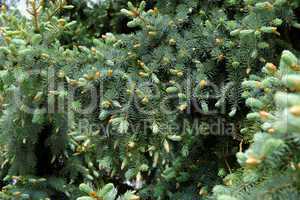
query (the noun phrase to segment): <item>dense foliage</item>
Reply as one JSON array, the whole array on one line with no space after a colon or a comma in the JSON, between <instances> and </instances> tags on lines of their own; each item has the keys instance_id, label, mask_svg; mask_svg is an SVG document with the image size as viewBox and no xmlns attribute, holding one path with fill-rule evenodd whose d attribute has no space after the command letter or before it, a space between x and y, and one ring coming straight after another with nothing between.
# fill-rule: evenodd
<instances>
[{"instance_id":1,"label":"dense foliage","mask_svg":"<svg viewBox=\"0 0 300 200\"><path fill-rule=\"evenodd\" d=\"M219 195L219 199L299 199L300 195L299 190L299 152L300 148L299 127L299 98L299 71L300 67L298 59L289 51L284 51L282 54L279 67L271 63L267 63L262 69L264 75L260 76L250 76L249 80L243 82L245 89L243 95L246 99L246 104L250 106L252 111L246 116L250 122L250 126L245 128L247 132L249 128L256 128L256 133L253 137L253 141L248 149L244 152L237 152L237 159L243 168L237 172L229 175L224 180L228 187L220 186L215 186L214 191L215 195Z\"/></svg>"},{"instance_id":2,"label":"dense foliage","mask_svg":"<svg viewBox=\"0 0 300 200\"><path fill-rule=\"evenodd\" d=\"M27 5L28 13L25 17L10 5L2 4L0 22L0 104L1 108L0 129L0 179L0 199L60 199L95 200L182 199L217 199L224 200L247 199L299 199L299 162L299 103L300 67L297 58L299 47L299 15L300 3L296 0L244 0L206 1L188 0L166 1L137 1L129 2L122 0L83 1L75 0L28 0ZM273 64L280 62L279 67Z\"/></svg>"}]
</instances>

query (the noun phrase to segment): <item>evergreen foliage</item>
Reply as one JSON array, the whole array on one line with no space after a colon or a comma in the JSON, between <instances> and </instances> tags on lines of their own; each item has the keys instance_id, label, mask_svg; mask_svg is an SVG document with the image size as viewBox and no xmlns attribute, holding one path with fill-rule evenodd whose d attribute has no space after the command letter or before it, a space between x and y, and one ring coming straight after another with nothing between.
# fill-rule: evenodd
<instances>
[{"instance_id":1,"label":"evergreen foliage","mask_svg":"<svg viewBox=\"0 0 300 200\"><path fill-rule=\"evenodd\" d=\"M252 111L247 116L248 120L257 128L257 133L253 136L253 141L249 148L244 152L238 152L237 155L238 162L242 165L243 169L238 172L229 175L225 178L225 182L228 187L218 186L214 187L214 192L218 199L299 199L300 195L299 190L299 123L296 122L299 120L299 71L300 67L298 59L289 51L283 51L279 67L271 63L267 63L263 69L264 76L253 76L242 84L247 88L244 94L246 99L246 104L250 106Z\"/></svg>"},{"instance_id":2,"label":"evergreen foliage","mask_svg":"<svg viewBox=\"0 0 300 200\"><path fill-rule=\"evenodd\" d=\"M299 0L247 0L203 1L191 0L165 1L140 1L106 0L102 1L30 0L27 3L30 17L26 18L13 8L2 5L0 21L0 131L0 179L0 199L69 199L86 200L113 199L124 200L151 199L299 199L299 122L299 63L296 57L299 46ZM274 65L281 58L279 69Z\"/></svg>"}]
</instances>

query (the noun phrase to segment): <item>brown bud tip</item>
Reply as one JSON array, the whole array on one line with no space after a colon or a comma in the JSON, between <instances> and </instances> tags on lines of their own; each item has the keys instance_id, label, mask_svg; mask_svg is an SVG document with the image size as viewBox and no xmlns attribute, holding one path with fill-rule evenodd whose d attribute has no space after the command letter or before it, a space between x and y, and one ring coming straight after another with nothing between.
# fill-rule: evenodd
<instances>
[{"instance_id":1,"label":"brown bud tip","mask_svg":"<svg viewBox=\"0 0 300 200\"><path fill-rule=\"evenodd\" d=\"M264 111L260 111L260 117L265 120L266 119L268 118L269 114L268 112Z\"/></svg>"},{"instance_id":2,"label":"brown bud tip","mask_svg":"<svg viewBox=\"0 0 300 200\"><path fill-rule=\"evenodd\" d=\"M273 134L275 131L275 129L273 128L269 128L268 131L268 133Z\"/></svg>"},{"instance_id":3,"label":"brown bud tip","mask_svg":"<svg viewBox=\"0 0 300 200\"><path fill-rule=\"evenodd\" d=\"M207 81L205 80L201 80L200 83L200 88L202 89L207 85Z\"/></svg>"},{"instance_id":4,"label":"brown bud tip","mask_svg":"<svg viewBox=\"0 0 300 200\"><path fill-rule=\"evenodd\" d=\"M247 160L246 159L246 164L250 166L254 166L258 165L261 161L252 156L249 156Z\"/></svg>"},{"instance_id":5,"label":"brown bud tip","mask_svg":"<svg viewBox=\"0 0 300 200\"><path fill-rule=\"evenodd\" d=\"M89 193L89 197L90 196L94 198L97 198L97 193L94 191L93 191Z\"/></svg>"},{"instance_id":6,"label":"brown bud tip","mask_svg":"<svg viewBox=\"0 0 300 200\"><path fill-rule=\"evenodd\" d=\"M292 70L296 71L300 71L300 65L298 64L293 64L291 67Z\"/></svg>"},{"instance_id":7,"label":"brown bud tip","mask_svg":"<svg viewBox=\"0 0 300 200\"><path fill-rule=\"evenodd\" d=\"M223 61L225 58L224 54L220 54L218 57L219 62L220 61Z\"/></svg>"},{"instance_id":8,"label":"brown bud tip","mask_svg":"<svg viewBox=\"0 0 300 200\"><path fill-rule=\"evenodd\" d=\"M266 66L266 68L270 71L274 73L277 69L276 65L275 65L272 63L267 63Z\"/></svg>"},{"instance_id":9,"label":"brown bud tip","mask_svg":"<svg viewBox=\"0 0 300 200\"><path fill-rule=\"evenodd\" d=\"M299 117L300 115L300 106L299 105L297 106L293 106L289 109L290 113L294 115L295 116Z\"/></svg>"},{"instance_id":10,"label":"brown bud tip","mask_svg":"<svg viewBox=\"0 0 300 200\"><path fill-rule=\"evenodd\" d=\"M95 74L96 79L97 78L100 78L101 76L101 72L99 71L98 70Z\"/></svg>"},{"instance_id":11,"label":"brown bud tip","mask_svg":"<svg viewBox=\"0 0 300 200\"><path fill-rule=\"evenodd\" d=\"M107 72L107 76L110 77L112 77L113 73L113 70L109 69Z\"/></svg>"}]
</instances>

